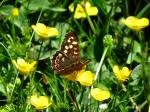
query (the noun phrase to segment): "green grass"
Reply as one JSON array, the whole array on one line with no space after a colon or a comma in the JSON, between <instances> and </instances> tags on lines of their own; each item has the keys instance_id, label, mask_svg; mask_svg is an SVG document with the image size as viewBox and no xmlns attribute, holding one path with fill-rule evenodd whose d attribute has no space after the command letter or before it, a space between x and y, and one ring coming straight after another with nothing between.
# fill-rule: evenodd
<instances>
[{"instance_id":1,"label":"green grass","mask_svg":"<svg viewBox=\"0 0 150 112\"><path fill-rule=\"evenodd\" d=\"M30 96L37 92L40 95L47 96L52 103L47 109L39 110L43 112L73 112L71 111L80 112L132 112L139 109L142 112L147 112L150 104L150 76L149 72L150 60L150 26L149 26L138 32L132 30L120 22L121 18L131 16L150 18L150 2L147 0L102 0L89 0L92 5L98 7L98 15L80 19L73 18L73 13L70 12L68 8L73 1L67 0L18 0L12 1L4 0L0 2L0 112L34 112L38 111L30 104ZM91 59L86 69L92 71L95 75L98 69L98 77L92 86L106 89L111 92L111 98L100 102L94 99L93 97L89 98L90 91L91 87L86 87L77 82L68 80L57 74L52 71L51 64L52 56L59 50L65 34L70 31L76 33L78 37L78 41L80 48L80 52L82 59ZM41 40L39 40L38 35L34 33L31 25L34 25L39 22L48 26L57 28L59 32L59 35L55 37L51 37L43 43L41 50L40 50ZM22 76L13 64L11 60L15 60L20 57L29 60L38 60L38 64L35 71L27 76ZM112 69L115 64L121 67L126 66L132 71L129 79L121 85L117 80ZM113 42L104 55L104 52L107 47L103 41L105 36L109 34L113 37ZM15 7L19 8L19 15L15 17L12 14L12 9ZM98 107L105 102L108 107L104 110ZM99 71L98 67L101 59L103 61ZM80 0L74 0L74 4L80 3ZM42 80L46 79L46 83ZM38 59L38 56L40 51L40 55Z\"/></svg>"}]
</instances>

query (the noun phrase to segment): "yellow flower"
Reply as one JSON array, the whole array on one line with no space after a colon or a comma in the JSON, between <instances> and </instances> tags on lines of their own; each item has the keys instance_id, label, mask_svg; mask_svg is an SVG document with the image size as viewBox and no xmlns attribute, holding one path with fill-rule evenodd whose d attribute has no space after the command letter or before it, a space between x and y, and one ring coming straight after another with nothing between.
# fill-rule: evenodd
<instances>
[{"instance_id":1,"label":"yellow flower","mask_svg":"<svg viewBox=\"0 0 150 112\"><path fill-rule=\"evenodd\" d=\"M37 110L47 108L52 104L46 96L41 96L33 95L30 97L30 101L31 105L33 105Z\"/></svg>"},{"instance_id":2,"label":"yellow flower","mask_svg":"<svg viewBox=\"0 0 150 112\"><path fill-rule=\"evenodd\" d=\"M84 1L80 4L77 4L77 6L75 10L74 18L78 19L82 18L86 18L86 14L81 4L82 4L85 6L85 9L88 15L90 16L94 16L98 14L98 8L96 7L92 7L90 3L86 1L87 2ZM73 3L69 6L69 9L72 13L74 10L74 3Z\"/></svg>"},{"instance_id":3,"label":"yellow flower","mask_svg":"<svg viewBox=\"0 0 150 112\"><path fill-rule=\"evenodd\" d=\"M148 26L149 24L149 20L147 18L143 18L139 19L133 16L129 16L129 17L125 19L123 17L122 22L131 29L139 31L140 30Z\"/></svg>"},{"instance_id":4,"label":"yellow flower","mask_svg":"<svg viewBox=\"0 0 150 112\"><path fill-rule=\"evenodd\" d=\"M18 16L19 14L19 9L17 8L13 8L12 11L12 15L14 16Z\"/></svg>"},{"instance_id":5,"label":"yellow flower","mask_svg":"<svg viewBox=\"0 0 150 112\"><path fill-rule=\"evenodd\" d=\"M118 66L114 66L113 69L113 71L117 79L122 82L127 80L129 77L131 73L131 69L130 71L127 67L124 67L121 69L120 70Z\"/></svg>"},{"instance_id":6,"label":"yellow flower","mask_svg":"<svg viewBox=\"0 0 150 112\"><path fill-rule=\"evenodd\" d=\"M50 37L57 36L59 32L58 31L57 29L53 27L49 27L41 23L37 23L36 25L32 25L33 30L42 38L40 39L48 39Z\"/></svg>"},{"instance_id":7,"label":"yellow flower","mask_svg":"<svg viewBox=\"0 0 150 112\"><path fill-rule=\"evenodd\" d=\"M24 59L17 59L17 61L13 60L12 62L17 68L22 75L25 75L30 73L31 72L35 70L35 66L37 63L38 62L34 61L31 63L26 62Z\"/></svg>"},{"instance_id":8,"label":"yellow flower","mask_svg":"<svg viewBox=\"0 0 150 112\"><path fill-rule=\"evenodd\" d=\"M64 78L66 78L73 81L77 81L80 82L81 85L86 86L91 86L92 85L94 81L94 77L95 75L90 71L85 71L86 66L84 67L83 68L83 69L79 71L75 71L72 73L64 76Z\"/></svg>"},{"instance_id":9,"label":"yellow flower","mask_svg":"<svg viewBox=\"0 0 150 112\"><path fill-rule=\"evenodd\" d=\"M75 71L73 73L65 75L63 77L69 80L76 81L77 75L80 74L85 71L86 67L85 65L82 69L83 70Z\"/></svg>"},{"instance_id":10,"label":"yellow flower","mask_svg":"<svg viewBox=\"0 0 150 112\"><path fill-rule=\"evenodd\" d=\"M149 108L148 112L150 112L150 106L149 104Z\"/></svg>"},{"instance_id":11,"label":"yellow flower","mask_svg":"<svg viewBox=\"0 0 150 112\"><path fill-rule=\"evenodd\" d=\"M77 81L81 82L79 83L85 86L91 86L93 84L95 75L90 71L84 71L84 72L77 74L76 81Z\"/></svg>"},{"instance_id":12,"label":"yellow flower","mask_svg":"<svg viewBox=\"0 0 150 112\"><path fill-rule=\"evenodd\" d=\"M82 70L80 71L74 71L73 73L66 75L62 76L65 78L72 81L76 81L77 74L81 72L82 72Z\"/></svg>"},{"instance_id":13,"label":"yellow flower","mask_svg":"<svg viewBox=\"0 0 150 112\"><path fill-rule=\"evenodd\" d=\"M103 90L99 88L94 88L92 89L91 90L91 96L95 99L99 101L102 101L110 98L110 96L111 96L109 91L107 90Z\"/></svg>"}]
</instances>

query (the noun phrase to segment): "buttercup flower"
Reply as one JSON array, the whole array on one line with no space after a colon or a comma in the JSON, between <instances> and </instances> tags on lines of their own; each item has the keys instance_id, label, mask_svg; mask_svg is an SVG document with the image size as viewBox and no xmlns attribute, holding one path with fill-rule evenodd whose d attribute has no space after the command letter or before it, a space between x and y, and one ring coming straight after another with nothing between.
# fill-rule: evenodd
<instances>
[{"instance_id":1,"label":"buttercup flower","mask_svg":"<svg viewBox=\"0 0 150 112\"><path fill-rule=\"evenodd\" d=\"M95 88L91 89L91 96L95 99L99 101L102 101L110 98L111 95L109 91L107 90L103 90L99 88Z\"/></svg>"},{"instance_id":2,"label":"buttercup flower","mask_svg":"<svg viewBox=\"0 0 150 112\"><path fill-rule=\"evenodd\" d=\"M85 12L86 9L87 14L90 16L94 16L98 14L98 8L96 7L92 7L90 3L86 1L87 2L84 1L80 4L77 4L77 6L75 10L74 18L78 19L82 18L86 18L86 14ZM73 3L69 6L69 9L72 13L74 10L74 3ZM85 6L85 10L84 10L81 4L82 4Z\"/></svg>"},{"instance_id":3,"label":"buttercup flower","mask_svg":"<svg viewBox=\"0 0 150 112\"><path fill-rule=\"evenodd\" d=\"M77 75L76 80L80 82L80 84L84 85L85 86L91 86L93 84L95 75L90 71L85 71Z\"/></svg>"},{"instance_id":4,"label":"buttercup flower","mask_svg":"<svg viewBox=\"0 0 150 112\"><path fill-rule=\"evenodd\" d=\"M142 29L148 26L149 24L149 20L147 18L143 18L139 19L135 17L131 16L129 16L129 17L125 19L123 17L122 21L125 25L129 27L130 29L137 30L137 31Z\"/></svg>"},{"instance_id":5,"label":"buttercup flower","mask_svg":"<svg viewBox=\"0 0 150 112\"><path fill-rule=\"evenodd\" d=\"M85 71L85 68L87 67L83 67L83 69L79 71L75 71L72 73L65 76L63 77L68 79L74 81L76 81L80 82L81 85L86 86L91 86L92 85L94 81L94 77L95 75L90 71Z\"/></svg>"},{"instance_id":6,"label":"buttercup flower","mask_svg":"<svg viewBox=\"0 0 150 112\"><path fill-rule=\"evenodd\" d=\"M17 59L17 61L13 60L12 62L17 68L22 75L25 75L30 73L31 72L35 70L35 66L37 63L38 62L34 61L31 63L26 62L24 59Z\"/></svg>"},{"instance_id":7,"label":"buttercup flower","mask_svg":"<svg viewBox=\"0 0 150 112\"><path fill-rule=\"evenodd\" d=\"M57 29L53 27L49 27L41 23L37 23L36 25L32 25L33 30L42 38L40 39L48 39L50 37L57 36L59 32L58 31Z\"/></svg>"},{"instance_id":8,"label":"buttercup flower","mask_svg":"<svg viewBox=\"0 0 150 112\"><path fill-rule=\"evenodd\" d=\"M12 15L14 16L18 16L19 14L19 9L17 8L13 8L12 11Z\"/></svg>"},{"instance_id":9,"label":"buttercup flower","mask_svg":"<svg viewBox=\"0 0 150 112\"><path fill-rule=\"evenodd\" d=\"M31 105L32 105L38 110L42 109L47 108L52 104L49 100L48 97L44 96L31 95L33 96L30 97L30 101Z\"/></svg>"},{"instance_id":10,"label":"buttercup flower","mask_svg":"<svg viewBox=\"0 0 150 112\"><path fill-rule=\"evenodd\" d=\"M76 79L77 75L83 72L85 70L80 70L82 71L74 71L73 73L66 75L62 76L65 78L72 81L76 81Z\"/></svg>"},{"instance_id":11,"label":"buttercup flower","mask_svg":"<svg viewBox=\"0 0 150 112\"><path fill-rule=\"evenodd\" d=\"M122 82L127 80L129 77L131 73L131 69L130 71L127 67L124 67L121 69L120 70L118 66L114 66L113 69L113 71L117 79Z\"/></svg>"}]
</instances>

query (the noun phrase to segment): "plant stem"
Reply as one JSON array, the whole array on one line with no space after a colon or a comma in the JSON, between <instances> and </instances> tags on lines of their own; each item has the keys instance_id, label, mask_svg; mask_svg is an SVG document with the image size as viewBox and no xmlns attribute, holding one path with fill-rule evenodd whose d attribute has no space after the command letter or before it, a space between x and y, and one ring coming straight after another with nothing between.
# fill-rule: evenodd
<instances>
[{"instance_id":1,"label":"plant stem","mask_svg":"<svg viewBox=\"0 0 150 112\"><path fill-rule=\"evenodd\" d=\"M104 50L101 60L100 59L99 65L97 69L96 74L94 78L94 81L96 81L98 77L99 72L101 68L105 57L109 47L106 47ZM91 96L90 92L88 98L90 101ZM91 90L93 87L94 86L91 86Z\"/></svg>"},{"instance_id":2,"label":"plant stem","mask_svg":"<svg viewBox=\"0 0 150 112\"><path fill-rule=\"evenodd\" d=\"M108 49L110 47L106 47L104 50L102 57L99 63L99 65L97 69L96 74L94 80L95 82L97 79L98 75L103 63L105 57Z\"/></svg>"},{"instance_id":3,"label":"plant stem","mask_svg":"<svg viewBox=\"0 0 150 112\"><path fill-rule=\"evenodd\" d=\"M85 12L87 19L92 30L94 34L96 34L96 30L91 19L88 14L85 7L83 6L82 6Z\"/></svg>"},{"instance_id":4,"label":"plant stem","mask_svg":"<svg viewBox=\"0 0 150 112\"><path fill-rule=\"evenodd\" d=\"M11 94L9 100L10 101L13 94L13 93L16 83L17 77L18 79L19 71L16 76L15 81L13 85L12 93Z\"/></svg>"},{"instance_id":5,"label":"plant stem","mask_svg":"<svg viewBox=\"0 0 150 112\"><path fill-rule=\"evenodd\" d=\"M1 44L6 51L9 56L11 61L12 61L12 58L8 50L4 45L4 44L0 42L0 46Z\"/></svg>"},{"instance_id":6,"label":"plant stem","mask_svg":"<svg viewBox=\"0 0 150 112\"><path fill-rule=\"evenodd\" d=\"M6 1L4 0L0 2L0 6L1 8L2 4Z\"/></svg>"},{"instance_id":7,"label":"plant stem","mask_svg":"<svg viewBox=\"0 0 150 112\"><path fill-rule=\"evenodd\" d=\"M30 39L28 43L28 45L26 49L26 53L25 51L26 54L24 55L27 55L27 52L28 48L32 47L31 46L33 37L35 32L33 31ZM39 15L38 19L36 23L38 23L41 17L43 10L42 8L41 11Z\"/></svg>"}]
</instances>

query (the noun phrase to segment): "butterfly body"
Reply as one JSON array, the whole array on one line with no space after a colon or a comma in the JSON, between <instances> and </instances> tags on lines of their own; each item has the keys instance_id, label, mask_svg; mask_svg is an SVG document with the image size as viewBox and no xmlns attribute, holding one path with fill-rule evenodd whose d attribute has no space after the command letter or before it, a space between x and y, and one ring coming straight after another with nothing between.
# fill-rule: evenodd
<instances>
[{"instance_id":1,"label":"butterfly body","mask_svg":"<svg viewBox=\"0 0 150 112\"><path fill-rule=\"evenodd\" d=\"M57 73L62 75L66 75L74 72L75 71L83 70L81 69L90 62L88 61L90 60L85 61L82 61L80 55L80 50L77 40L77 36L72 32L70 32L66 34L63 42L62 43L60 51L57 51L54 55L52 59L52 69Z\"/></svg>"}]
</instances>

